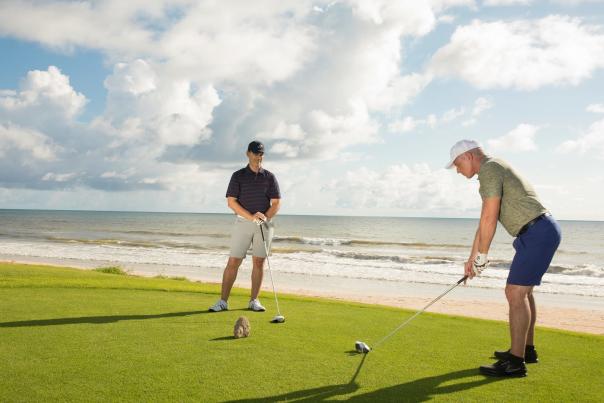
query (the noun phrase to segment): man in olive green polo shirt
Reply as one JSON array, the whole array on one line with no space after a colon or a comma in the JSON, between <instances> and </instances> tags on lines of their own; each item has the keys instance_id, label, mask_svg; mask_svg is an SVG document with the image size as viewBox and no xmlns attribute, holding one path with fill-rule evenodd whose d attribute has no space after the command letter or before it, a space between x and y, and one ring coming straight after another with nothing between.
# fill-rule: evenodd
<instances>
[{"instance_id":1,"label":"man in olive green polo shirt","mask_svg":"<svg viewBox=\"0 0 604 403\"><path fill-rule=\"evenodd\" d=\"M538 361L534 343L534 331L536 319L536 309L533 288L541 283L541 279L547 270L561 239L560 227L539 200L532 186L527 182L509 165L505 161L487 156L478 143L472 140L460 140L451 149L451 159L447 169L455 166L458 172L469 179L478 174L482 204L480 220L469 258L465 265L465 273L470 279L479 274L488 264L487 255L499 220L511 236L515 237L513 244L516 252L511 265L505 290L506 297L509 305L509 321L511 341L511 348L507 351L496 351L495 356L500 359L495 364L480 366L480 372L489 376L527 376L525 362L534 364Z\"/></svg>"}]
</instances>

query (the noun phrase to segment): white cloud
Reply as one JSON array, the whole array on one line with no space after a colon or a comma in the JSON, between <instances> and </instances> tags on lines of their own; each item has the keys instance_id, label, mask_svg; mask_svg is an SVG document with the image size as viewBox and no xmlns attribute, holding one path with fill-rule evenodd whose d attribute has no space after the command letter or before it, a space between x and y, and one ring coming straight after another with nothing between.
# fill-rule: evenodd
<instances>
[{"instance_id":1,"label":"white cloud","mask_svg":"<svg viewBox=\"0 0 604 403\"><path fill-rule=\"evenodd\" d=\"M580 4L589 3L604 3L604 0L549 0L553 3L562 4L560 5L575 6Z\"/></svg>"},{"instance_id":2,"label":"white cloud","mask_svg":"<svg viewBox=\"0 0 604 403\"><path fill-rule=\"evenodd\" d=\"M596 113L604 113L604 104L589 104L586 110L589 112Z\"/></svg>"},{"instance_id":3,"label":"white cloud","mask_svg":"<svg viewBox=\"0 0 604 403\"><path fill-rule=\"evenodd\" d=\"M47 172L42 178L42 181L67 182L72 180L79 175L76 173L66 173L60 174L51 172Z\"/></svg>"},{"instance_id":4,"label":"white cloud","mask_svg":"<svg viewBox=\"0 0 604 403\"><path fill-rule=\"evenodd\" d=\"M457 119L465 114L465 110L462 106L462 108L455 108L448 110L444 113L442 117L442 121L446 123Z\"/></svg>"},{"instance_id":5,"label":"white cloud","mask_svg":"<svg viewBox=\"0 0 604 403\"><path fill-rule=\"evenodd\" d=\"M285 142L278 142L274 143L270 149L270 152L275 154L282 155L289 158L294 158L298 156L299 152L299 146L295 146Z\"/></svg>"},{"instance_id":6,"label":"white cloud","mask_svg":"<svg viewBox=\"0 0 604 403\"><path fill-rule=\"evenodd\" d=\"M485 0L482 5L489 6L502 6L521 5L527 5L531 4L534 0Z\"/></svg>"},{"instance_id":7,"label":"white cloud","mask_svg":"<svg viewBox=\"0 0 604 403\"><path fill-rule=\"evenodd\" d=\"M476 124L478 116L479 116L485 111L492 108L494 106L493 102L483 97L481 97L475 100L474 105L471 111L471 117L468 119L462 122L462 125L466 127Z\"/></svg>"},{"instance_id":8,"label":"white cloud","mask_svg":"<svg viewBox=\"0 0 604 403\"><path fill-rule=\"evenodd\" d=\"M199 88L189 81L181 79L161 78L152 65L142 60L136 60L131 63L120 63L115 66L113 74L104 81L108 91L106 111L104 117L96 122L97 127L109 126L115 129L111 131L120 138L114 145L119 145L134 140L138 142L150 142L159 152L169 145L195 145L211 136L211 130L207 127L211 123L214 109L221 101L216 90L210 84Z\"/></svg>"},{"instance_id":9,"label":"white cloud","mask_svg":"<svg viewBox=\"0 0 604 403\"><path fill-rule=\"evenodd\" d=\"M531 90L547 85L571 84L576 85L590 77L596 69L604 67L604 36L600 27L585 24L581 19L555 15L532 21L524 20L508 22L499 21L493 22L474 21L469 25L457 28L449 44L438 50L431 60L430 71L442 76L457 76L480 88L514 88L524 90Z\"/></svg>"},{"instance_id":10,"label":"white cloud","mask_svg":"<svg viewBox=\"0 0 604 403\"><path fill-rule=\"evenodd\" d=\"M454 23L456 19L456 17L452 15L442 15L437 18L439 23L450 24Z\"/></svg>"},{"instance_id":11,"label":"white cloud","mask_svg":"<svg viewBox=\"0 0 604 403\"><path fill-rule=\"evenodd\" d=\"M423 121L419 121L414 118L410 116L404 118L390 123L388 127L389 131L394 132L407 132L412 131L420 124L426 123Z\"/></svg>"},{"instance_id":12,"label":"white cloud","mask_svg":"<svg viewBox=\"0 0 604 403\"><path fill-rule=\"evenodd\" d=\"M106 0L92 3L45 2L34 4L9 1L0 3L0 33L62 49L84 48L100 50L114 66L113 72L104 82L108 91L106 111L88 128L101 143L111 150L104 156L113 161L123 158L159 158L166 152L170 161L210 158L228 160L241 155L237 148L259 135L284 158L332 158L349 146L378 141L378 124L373 115L406 105L430 83L432 75L413 72L400 73L404 57L403 39L427 35L436 25L435 11L474 3L469 1L407 2L344 0L299 0L250 2L241 0L231 2L197 1L155 2ZM2 92L4 98L16 98L15 94ZM40 30L23 29L40 24Z\"/></svg>"},{"instance_id":13,"label":"white cloud","mask_svg":"<svg viewBox=\"0 0 604 403\"><path fill-rule=\"evenodd\" d=\"M307 120L308 126L308 132L314 135L304 141L302 146L305 153L317 157L335 158L343 148L351 145L367 143L372 143L377 141L378 124L372 120L365 104L361 101L351 102L350 109L350 113L342 115L331 115L322 110L315 110L310 113Z\"/></svg>"},{"instance_id":14,"label":"white cloud","mask_svg":"<svg viewBox=\"0 0 604 403\"><path fill-rule=\"evenodd\" d=\"M493 102L483 97L479 97L481 98L476 99L472 111L472 116L477 117L475 116L479 116L483 112L487 110L492 108L495 104Z\"/></svg>"},{"instance_id":15,"label":"white cloud","mask_svg":"<svg viewBox=\"0 0 604 403\"><path fill-rule=\"evenodd\" d=\"M288 124L281 120L276 126L272 132L266 132L258 134L258 139L281 139L299 141L303 140L307 135L304 131L299 124Z\"/></svg>"},{"instance_id":16,"label":"white cloud","mask_svg":"<svg viewBox=\"0 0 604 403\"><path fill-rule=\"evenodd\" d=\"M47 71L34 70L29 72L21 83L19 91L4 90L0 95L0 116L10 116L12 120L20 117L26 121L38 120L43 116L49 119L72 119L82 111L87 102L86 96L77 92L71 87L69 77L65 76L56 66L49 66Z\"/></svg>"},{"instance_id":17,"label":"white cloud","mask_svg":"<svg viewBox=\"0 0 604 403\"><path fill-rule=\"evenodd\" d=\"M13 152L24 153L26 157L22 160L27 161L27 157L32 157L37 160L50 161L57 159L57 155L60 150L59 146L53 144L52 140L42 133L34 130L13 125L9 123L5 124L0 123L0 157L5 158L14 158Z\"/></svg>"},{"instance_id":18,"label":"white cloud","mask_svg":"<svg viewBox=\"0 0 604 403\"><path fill-rule=\"evenodd\" d=\"M429 0L429 2L435 11L439 12L445 10L449 8L458 7L466 7L472 9L476 9L476 2L473 0Z\"/></svg>"},{"instance_id":19,"label":"white cloud","mask_svg":"<svg viewBox=\"0 0 604 403\"><path fill-rule=\"evenodd\" d=\"M521 124L502 137L488 140L487 144L488 144L490 150L495 151L508 151L517 152L532 151L537 149L534 139L537 132L541 127L529 124Z\"/></svg>"},{"instance_id":20,"label":"white cloud","mask_svg":"<svg viewBox=\"0 0 604 403\"><path fill-rule=\"evenodd\" d=\"M463 181L451 171L442 169L432 171L427 165L421 164L410 166L403 164L390 166L382 172L375 171L364 167L349 172L341 179L337 179L329 186L329 190L336 193L336 205L341 208L350 209L372 210L382 208L403 211L421 211L425 210L446 212L477 209L480 204L480 198L476 196L476 183L472 181Z\"/></svg>"},{"instance_id":21,"label":"white cloud","mask_svg":"<svg viewBox=\"0 0 604 403\"><path fill-rule=\"evenodd\" d=\"M558 146L557 151L563 153L577 153L581 154L590 153L594 153L601 158L604 158L604 119L592 123L587 132L575 140L569 140L564 142Z\"/></svg>"},{"instance_id":22,"label":"white cloud","mask_svg":"<svg viewBox=\"0 0 604 403\"><path fill-rule=\"evenodd\" d=\"M485 110L491 109L494 105L491 101L483 97L476 99L471 108L462 107L452 108L444 112L439 119L435 114L431 114L422 119L416 118L409 116L394 121L388 124L388 130L391 132L408 132L424 126L434 129L438 125L450 123L455 121L461 117L467 114L467 109L470 109L471 118L462 122L462 126L469 126L476 123L478 116L482 114Z\"/></svg>"}]
</instances>

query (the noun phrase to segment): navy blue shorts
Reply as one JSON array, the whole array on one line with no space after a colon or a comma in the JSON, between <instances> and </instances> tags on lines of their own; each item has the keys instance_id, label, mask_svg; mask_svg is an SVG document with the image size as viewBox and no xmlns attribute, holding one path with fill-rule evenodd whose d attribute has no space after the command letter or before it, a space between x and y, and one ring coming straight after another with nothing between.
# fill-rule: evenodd
<instances>
[{"instance_id":1,"label":"navy blue shorts","mask_svg":"<svg viewBox=\"0 0 604 403\"><path fill-rule=\"evenodd\" d=\"M552 259L561 241L561 231L559 225L552 216L545 216L530 227L523 233L514 240L513 245L516 252L512 262L507 280L508 284L527 286L533 286L540 285L542 277L548 269Z\"/></svg>"}]
</instances>

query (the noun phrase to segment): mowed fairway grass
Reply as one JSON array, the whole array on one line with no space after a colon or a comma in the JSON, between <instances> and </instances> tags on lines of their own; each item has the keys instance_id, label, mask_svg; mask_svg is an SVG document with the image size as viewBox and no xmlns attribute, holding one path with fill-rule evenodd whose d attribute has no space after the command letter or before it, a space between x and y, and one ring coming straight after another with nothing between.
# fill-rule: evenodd
<instances>
[{"instance_id":1,"label":"mowed fairway grass","mask_svg":"<svg viewBox=\"0 0 604 403\"><path fill-rule=\"evenodd\" d=\"M236 290L229 303L232 311L208 314L207 309L218 297L219 286L171 279L155 279L63 268L0 263L0 401L240 401L244 402L353 400L358 401L519 401L567 402L602 401L604 390L604 337L538 328L538 347L541 363L529 365L529 377L517 379L493 379L479 375L477 366L491 362L492 350L508 346L508 332L506 323L424 313L366 357L352 352L356 339L371 344L389 332L413 312L400 309L282 295L280 301L286 324L269 324L274 312L274 302L266 292L263 299L268 311L264 313L247 312L247 290ZM249 317L252 328L251 336L244 339L232 339L233 322L241 315Z\"/></svg>"}]
</instances>

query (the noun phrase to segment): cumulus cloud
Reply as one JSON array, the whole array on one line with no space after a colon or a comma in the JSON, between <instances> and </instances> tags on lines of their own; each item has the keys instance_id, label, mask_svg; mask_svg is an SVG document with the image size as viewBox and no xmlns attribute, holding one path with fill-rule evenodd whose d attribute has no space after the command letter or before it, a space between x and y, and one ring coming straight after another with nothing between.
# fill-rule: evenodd
<instances>
[{"instance_id":1,"label":"cumulus cloud","mask_svg":"<svg viewBox=\"0 0 604 403\"><path fill-rule=\"evenodd\" d=\"M588 104L587 110L588 112L597 113L604 113L604 104L590 104L589 106Z\"/></svg>"},{"instance_id":2,"label":"cumulus cloud","mask_svg":"<svg viewBox=\"0 0 604 403\"><path fill-rule=\"evenodd\" d=\"M521 5L526 5L530 4L534 1L532 0L485 0L482 5L489 6L502 6Z\"/></svg>"},{"instance_id":3,"label":"cumulus cloud","mask_svg":"<svg viewBox=\"0 0 604 403\"><path fill-rule=\"evenodd\" d=\"M397 120L389 124L388 129L392 132L403 132L401 133L412 131L420 124L425 121L420 121L410 116L408 116L402 119Z\"/></svg>"},{"instance_id":4,"label":"cumulus cloud","mask_svg":"<svg viewBox=\"0 0 604 403\"><path fill-rule=\"evenodd\" d=\"M33 120L64 119L69 120L77 116L83 109L87 102L86 96L77 92L71 87L69 77L65 76L56 66L49 66L47 71L35 70L28 72L26 77L22 80L18 91L6 90L0 92L0 117L15 119L23 119L29 122Z\"/></svg>"},{"instance_id":5,"label":"cumulus cloud","mask_svg":"<svg viewBox=\"0 0 604 403\"><path fill-rule=\"evenodd\" d=\"M529 124L521 124L503 136L493 139L487 141L490 150L495 151L507 151L518 152L533 151L537 149L537 145L535 143L535 138L536 134L541 127Z\"/></svg>"},{"instance_id":6,"label":"cumulus cloud","mask_svg":"<svg viewBox=\"0 0 604 403\"><path fill-rule=\"evenodd\" d=\"M484 22L477 19L468 25L457 28L449 43L437 51L430 64L430 71L441 76L456 76L482 89L495 88L514 88L522 90L533 90L546 85L556 85L565 84L576 85L590 77L596 69L604 67L604 35L599 27L584 23L581 19L564 16L553 15L537 20L529 20Z\"/></svg>"},{"instance_id":7,"label":"cumulus cloud","mask_svg":"<svg viewBox=\"0 0 604 403\"><path fill-rule=\"evenodd\" d=\"M223 2L161 1L150 4L137 0L128 3L109 0L92 3L28 3L9 1L0 3L0 33L66 51L81 48L101 50L114 70L104 81L107 92L105 111L86 124L76 121L86 104L86 97L72 88L68 77L53 65L46 71L31 71L17 90L0 90L0 118L6 132L27 131L29 142L6 141L3 150L22 148L29 144L29 153L44 163L9 179L26 187L85 186L108 190L164 189L172 186L166 178L184 180L179 173L197 165L198 169L226 171L241 161L243 148L251 138L263 138L273 159L332 159L345 154L349 146L379 142L380 124L373 115L405 106L431 82L432 75L400 70L405 56L402 40L428 34L436 25L436 15L430 3L344 1ZM446 0L439 5L442 10L464 2ZM23 30L23 26L40 25L38 30ZM13 166L22 161L11 155ZM27 121L31 115L39 117L37 122Z\"/></svg>"},{"instance_id":8,"label":"cumulus cloud","mask_svg":"<svg viewBox=\"0 0 604 403\"><path fill-rule=\"evenodd\" d=\"M53 144L52 140L42 133L34 130L17 126L9 123L10 124L0 124L0 157L7 158L9 153L16 152L25 156L22 160L26 164L28 158L33 158L37 160L50 161L55 160L60 149L57 145Z\"/></svg>"},{"instance_id":9,"label":"cumulus cloud","mask_svg":"<svg viewBox=\"0 0 604 403\"><path fill-rule=\"evenodd\" d=\"M198 87L188 80L182 79L161 78L149 63L139 59L129 63L120 63L115 66L113 74L104 81L108 92L106 113L94 124L98 126L112 127L109 133L114 133L118 138L112 146L121 145L132 142L149 144L154 146L159 153L167 146L181 145L190 146L195 145L209 138L212 130L208 127L211 122L214 109L221 101L217 92L212 85Z\"/></svg>"},{"instance_id":10,"label":"cumulus cloud","mask_svg":"<svg viewBox=\"0 0 604 403\"><path fill-rule=\"evenodd\" d=\"M108 0L92 3L26 3L10 1L0 3L0 33L63 49L83 47L102 51L110 61L115 61L113 72L104 82L108 92L106 112L92 124L92 131L112 138L110 146L123 152L125 147L142 147L155 156L174 163L210 159L233 160L250 137L262 137L280 158L332 158L347 147L376 141L379 125L372 115L405 106L431 82L431 74L414 72L400 73L405 51L401 43L405 38L425 36L437 25L435 12L474 2L456 0L427 2L363 1L359 0L325 1L296 0L273 2L160 1L149 4L140 0L129 2ZM39 24L41 29L31 30L22 28Z\"/></svg>"},{"instance_id":11,"label":"cumulus cloud","mask_svg":"<svg viewBox=\"0 0 604 403\"><path fill-rule=\"evenodd\" d=\"M568 140L564 142L557 147L557 151L563 153L580 153L578 154L595 153L599 158L604 158L604 118L591 124L586 133L580 136L575 140Z\"/></svg>"},{"instance_id":12,"label":"cumulus cloud","mask_svg":"<svg viewBox=\"0 0 604 403\"><path fill-rule=\"evenodd\" d=\"M493 102L483 97L479 97L474 102L472 106L467 107L463 106L449 109L443 113L441 117L437 117L434 113L422 118L415 118L411 116L407 116L389 123L388 128L389 132L409 132L424 126L433 129L439 125L449 124L464 116L469 116L469 119L462 122L462 126L468 126L476 123L481 114L494 106Z\"/></svg>"},{"instance_id":13,"label":"cumulus cloud","mask_svg":"<svg viewBox=\"0 0 604 403\"><path fill-rule=\"evenodd\" d=\"M472 108L470 118L466 120L461 124L464 126L470 126L476 123L480 115L485 111L492 108L495 104L490 100L481 96L480 98L476 99Z\"/></svg>"},{"instance_id":14,"label":"cumulus cloud","mask_svg":"<svg viewBox=\"0 0 604 403\"><path fill-rule=\"evenodd\" d=\"M451 171L442 169L432 170L425 164L410 165L402 164L390 166L383 171L375 171L364 167L347 173L342 179L335 180L329 187L329 191L334 191L336 195L336 206L343 208L352 208L370 210L382 208L402 211L425 210L444 212L473 210L480 206L480 197L471 197L476 194L476 183L472 181L463 181Z\"/></svg>"}]
</instances>

